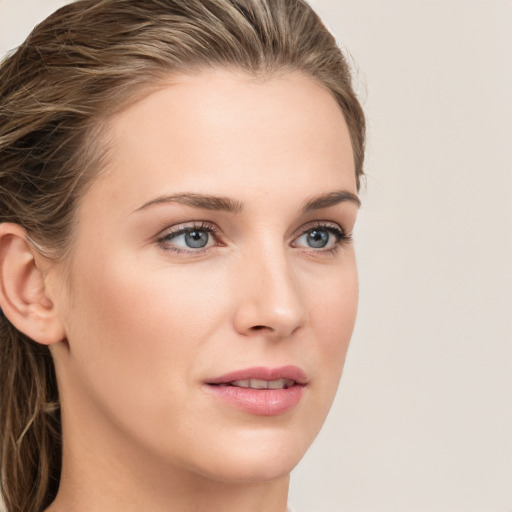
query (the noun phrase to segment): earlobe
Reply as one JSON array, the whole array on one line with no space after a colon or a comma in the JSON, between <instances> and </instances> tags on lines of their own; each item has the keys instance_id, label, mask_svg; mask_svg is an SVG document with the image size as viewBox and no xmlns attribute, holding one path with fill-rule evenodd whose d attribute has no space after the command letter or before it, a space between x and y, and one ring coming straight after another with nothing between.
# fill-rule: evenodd
<instances>
[{"instance_id":1,"label":"earlobe","mask_svg":"<svg viewBox=\"0 0 512 512\"><path fill-rule=\"evenodd\" d=\"M43 273L37 265L32 248L27 238L26 232L21 226L11 223L0 223L0 306L4 314L17 329L35 341L47 345L57 343L63 340L65 335L61 320L51 299L47 295Z\"/></svg>"}]
</instances>

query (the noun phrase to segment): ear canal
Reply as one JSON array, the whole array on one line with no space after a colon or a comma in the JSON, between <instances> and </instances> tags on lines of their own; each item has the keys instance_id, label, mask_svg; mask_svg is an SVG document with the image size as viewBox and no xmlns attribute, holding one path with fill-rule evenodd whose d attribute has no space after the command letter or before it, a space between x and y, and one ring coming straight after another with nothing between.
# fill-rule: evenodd
<instances>
[{"instance_id":1,"label":"ear canal","mask_svg":"<svg viewBox=\"0 0 512 512\"><path fill-rule=\"evenodd\" d=\"M64 338L64 331L59 317L52 301L46 294L44 277L35 260L25 232L21 227L15 224L4 223L0 225L0 305L4 314L17 329L35 341L47 345L59 342Z\"/></svg>"}]
</instances>

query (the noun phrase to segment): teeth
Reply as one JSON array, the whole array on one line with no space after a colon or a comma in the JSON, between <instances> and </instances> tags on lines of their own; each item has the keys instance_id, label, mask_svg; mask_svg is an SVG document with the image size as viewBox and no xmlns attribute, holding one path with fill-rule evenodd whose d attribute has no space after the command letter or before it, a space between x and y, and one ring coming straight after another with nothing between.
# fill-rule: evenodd
<instances>
[{"instance_id":1,"label":"teeth","mask_svg":"<svg viewBox=\"0 0 512 512\"><path fill-rule=\"evenodd\" d=\"M253 389L267 389L268 387L268 382L264 380L256 379L250 379L248 388L249 387Z\"/></svg>"},{"instance_id":2,"label":"teeth","mask_svg":"<svg viewBox=\"0 0 512 512\"><path fill-rule=\"evenodd\" d=\"M282 388L286 389L294 385L295 383L296 382L290 379L279 379L272 381L268 381L268 389L282 389Z\"/></svg>"},{"instance_id":3,"label":"teeth","mask_svg":"<svg viewBox=\"0 0 512 512\"><path fill-rule=\"evenodd\" d=\"M238 387L246 388L259 389L286 389L294 385L295 381L288 379L280 379L269 381L258 379L249 379L245 380L239 380L231 382L231 385Z\"/></svg>"},{"instance_id":4,"label":"teeth","mask_svg":"<svg viewBox=\"0 0 512 512\"><path fill-rule=\"evenodd\" d=\"M250 386L250 380L239 380L231 382L231 385L238 387L249 388Z\"/></svg>"}]
</instances>

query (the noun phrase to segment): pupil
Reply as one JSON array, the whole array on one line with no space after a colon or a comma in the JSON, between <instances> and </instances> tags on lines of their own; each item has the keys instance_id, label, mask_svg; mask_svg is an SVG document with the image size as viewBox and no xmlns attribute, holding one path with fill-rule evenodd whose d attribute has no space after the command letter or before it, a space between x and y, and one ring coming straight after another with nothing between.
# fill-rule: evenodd
<instances>
[{"instance_id":1,"label":"pupil","mask_svg":"<svg viewBox=\"0 0 512 512\"><path fill-rule=\"evenodd\" d=\"M194 230L186 233L185 237L186 243L189 247L194 248L202 248L206 246L208 242L208 234L204 231Z\"/></svg>"},{"instance_id":2,"label":"pupil","mask_svg":"<svg viewBox=\"0 0 512 512\"><path fill-rule=\"evenodd\" d=\"M310 231L308 235L308 242L311 247L316 248L322 248L326 246L328 242L329 234L324 230L315 230Z\"/></svg>"}]
</instances>

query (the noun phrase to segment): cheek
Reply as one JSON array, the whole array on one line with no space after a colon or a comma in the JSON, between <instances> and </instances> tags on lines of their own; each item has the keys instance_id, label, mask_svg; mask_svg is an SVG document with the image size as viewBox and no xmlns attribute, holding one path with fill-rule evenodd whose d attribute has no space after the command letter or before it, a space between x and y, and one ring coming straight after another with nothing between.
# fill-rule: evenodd
<instances>
[{"instance_id":1,"label":"cheek","mask_svg":"<svg viewBox=\"0 0 512 512\"><path fill-rule=\"evenodd\" d=\"M335 352L346 348L352 332L357 314L358 294L358 280L355 259L352 252L345 262L335 272L327 273L324 279L315 287L309 287L311 291L308 295L308 304L312 326L319 334L324 343L324 350Z\"/></svg>"},{"instance_id":2,"label":"cheek","mask_svg":"<svg viewBox=\"0 0 512 512\"><path fill-rule=\"evenodd\" d=\"M119 251L118 257L114 254L104 254L100 258L95 253L90 255L91 266L87 264L87 253L74 267L79 270L73 274L72 293L76 298L73 310L87 308L88 312L83 317L90 317L102 332L121 333L128 333L128 339L137 338L142 346L146 346L151 340L151 334L161 333L169 341L177 334L183 334L183 330L195 330L214 299L210 295L211 283L205 283L205 275L200 270L196 272L170 265L163 260L155 261L145 255L131 255L126 251ZM130 333L146 332L147 336L134 337Z\"/></svg>"},{"instance_id":3,"label":"cheek","mask_svg":"<svg viewBox=\"0 0 512 512\"><path fill-rule=\"evenodd\" d=\"M322 288L318 287L309 295L309 306L311 327L317 345L307 347L313 352L308 356L316 362L317 375L318 381L322 383L324 393L332 400L336 392L356 318L358 299L358 281L355 260L351 258L350 263L341 268L337 275L333 275L326 280Z\"/></svg>"},{"instance_id":4,"label":"cheek","mask_svg":"<svg viewBox=\"0 0 512 512\"><path fill-rule=\"evenodd\" d=\"M210 296L204 293L197 293L199 283L182 273L165 269L155 270L124 257L114 261L103 259L100 263L96 260L95 267L77 264L82 271L73 275L73 300L67 315L67 329L70 347L70 362L81 387L92 392L96 401L106 401L116 409L133 407L133 400L155 414L156 389L171 391L184 388L183 378L191 374L197 357L215 325Z\"/></svg>"}]
</instances>

